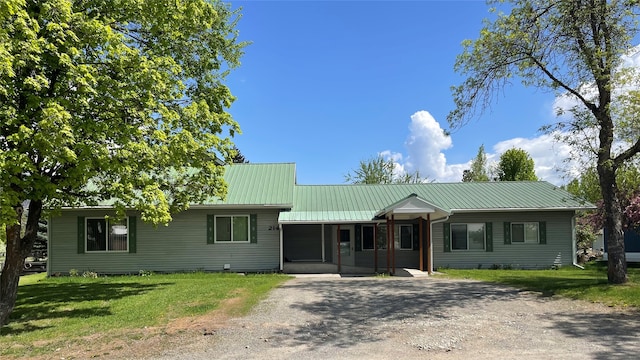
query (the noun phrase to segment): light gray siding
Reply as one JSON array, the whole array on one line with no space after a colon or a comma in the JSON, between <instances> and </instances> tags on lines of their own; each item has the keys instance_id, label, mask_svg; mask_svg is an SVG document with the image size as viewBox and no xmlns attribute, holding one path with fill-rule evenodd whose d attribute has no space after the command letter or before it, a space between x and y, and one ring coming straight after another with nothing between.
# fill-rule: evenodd
<instances>
[{"instance_id":1,"label":"light gray siding","mask_svg":"<svg viewBox=\"0 0 640 360\"><path fill-rule=\"evenodd\" d=\"M444 252L443 223L433 224L433 255L434 267L469 268L489 268L496 265L509 266L515 268L532 269L549 268L556 263L564 265L571 265L573 260L572 247L572 218L574 214L571 210L560 212L534 212L457 214L450 217L447 223L482 223L491 222L493 233L493 252L464 250ZM505 244L504 237L504 222L546 222L546 244Z\"/></svg>"},{"instance_id":2,"label":"light gray siding","mask_svg":"<svg viewBox=\"0 0 640 360\"><path fill-rule=\"evenodd\" d=\"M224 264L230 264L232 271L267 271L279 269L279 233L277 225L278 211L274 210L189 210L175 215L173 221L167 226L154 226L143 222L137 216L137 230L136 253L86 253L78 254L78 217L104 217L108 212L97 210L75 210L63 211L61 215L50 219L49 264L48 270L50 274L67 273L72 269L102 273L136 273L141 270L164 272L189 271L222 271ZM207 243L207 215L248 215L257 214L257 243Z\"/></svg>"}]
</instances>

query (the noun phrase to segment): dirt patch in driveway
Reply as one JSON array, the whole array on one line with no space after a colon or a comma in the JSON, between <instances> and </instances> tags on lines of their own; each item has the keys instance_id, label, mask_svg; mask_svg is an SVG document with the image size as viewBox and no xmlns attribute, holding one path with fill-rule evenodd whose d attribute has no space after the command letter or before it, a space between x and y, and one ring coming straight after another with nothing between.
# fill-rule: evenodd
<instances>
[{"instance_id":1,"label":"dirt patch in driveway","mask_svg":"<svg viewBox=\"0 0 640 360\"><path fill-rule=\"evenodd\" d=\"M481 282L430 277L424 278L297 278L276 289L246 317L233 319L210 336L194 333L185 344L166 351L155 359L325 359L329 358L380 359L550 358L573 359L626 359L636 357L640 350L637 335L640 331L640 315L634 311L627 311L581 301L543 297L537 294Z\"/></svg>"}]
</instances>

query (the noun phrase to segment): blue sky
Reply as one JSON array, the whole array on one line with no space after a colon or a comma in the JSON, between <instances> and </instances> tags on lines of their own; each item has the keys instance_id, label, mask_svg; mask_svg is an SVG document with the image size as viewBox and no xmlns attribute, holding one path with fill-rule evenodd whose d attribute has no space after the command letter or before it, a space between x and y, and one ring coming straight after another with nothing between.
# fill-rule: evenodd
<instances>
[{"instance_id":1,"label":"blue sky","mask_svg":"<svg viewBox=\"0 0 640 360\"><path fill-rule=\"evenodd\" d=\"M511 147L522 147L533 156L539 178L559 185L566 182L554 168L563 166L562 160L568 153L564 147L538 131L541 126L552 121L554 95L538 89L524 88L518 84L506 89L492 109L446 138L440 129L450 130L445 117L454 108L450 88L463 80L453 69L456 56L462 52L462 40L477 38L484 18L491 16L484 1L236 1L231 3L233 8L242 7L242 18L238 25L241 40L250 41L240 67L229 76L227 83L237 100L229 110L244 132L233 139L249 162L296 162L299 184L339 184L345 182L344 175L358 167L359 162L382 153L395 159L400 169L415 171L437 182L458 182L480 145L484 145L491 161L496 161L501 153Z\"/></svg>"}]
</instances>

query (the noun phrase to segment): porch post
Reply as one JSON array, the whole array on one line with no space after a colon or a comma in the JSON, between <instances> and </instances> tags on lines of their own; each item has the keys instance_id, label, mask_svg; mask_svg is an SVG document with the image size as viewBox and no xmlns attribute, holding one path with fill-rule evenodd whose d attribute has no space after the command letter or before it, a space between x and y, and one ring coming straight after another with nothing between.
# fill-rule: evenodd
<instances>
[{"instance_id":1,"label":"porch post","mask_svg":"<svg viewBox=\"0 0 640 360\"><path fill-rule=\"evenodd\" d=\"M427 214L427 270L429 275L431 275L433 271L432 250L431 231L431 227L430 214Z\"/></svg>"},{"instance_id":2,"label":"porch post","mask_svg":"<svg viewBox=\"0 0 640 360\"><path fill-rule=\"evenodd\" d=\"M387 216L386 219L386 223L387 221L386 227L387 227L386 231L387 251L387 259L386 263L387 269L387 273L390 274L390 262L391 264L390 257L391 248L390 245L391 241L390 240L390 220Z\"/></svg>"},{"instance_id":3,"label":"porch post","mask_svg":"<svg viewBox=\"0 0 640 360\"><path fill-rule=\"evenodd\" d=\"M325 261L326 263L325 250L326 252L324 239L325 237L325 223L321 224L321 246L322 256L322 260L323 264Z\"/></svg>"},{"instance_id":4,"label":"porch post","mask_svg":"<svg viewBox=\"0 0 640 360\"><path fill-rule=\"evenodd\" d=\"M280 270L282 273L283 269L283 258L284 260L283 251L283 224L280 224L279 228L279 232L280 250L280 259L279 264Z\"/></svg>"},{"instance_id":5,"label":"porch post","mask_svg":"<svg viewBox=\"0 0 640 360\"><path fill-rule=\"evenodd\" d=\"M377 273L378 271L378 256L377 237L377 231L378 225L376 222L374 225L374 232L373 236L374 244L374 272Z\"/></svg>"},{"instance_id":6,"label":"porch post","mask_svg":"<svg viewBox=\"0 0 640 360\"><path fill-rule=\"evenodd\" d=\"M392 214L391 220L392 234L392 239L391 237L392 243L392 273L394 276L396 271L395 256L395 215Z\"/></svg>"},{"instance_id":7,"label":"porch post","mask_svg":"<svg viewBox=\"0 0 640 360\"><path fill-rule=\"evenodd\" d=\"M423 219L421 215L419 218L419 235L418 233L419 241L419 269L420 271L424 271L424 253L423 244L424 240L423 235Z\"/></svg>"},{"instance_id":8,"label":"porch post","mask_svg":"<svg viewBox=\"0 0 640 360\"><path fill-rule=\"evenodd\" d=\"M342 272L341 271L341 249L340 226L338 223L337 228L337 246L338 264L338 273Z\"/></svg>"}]
</instances>

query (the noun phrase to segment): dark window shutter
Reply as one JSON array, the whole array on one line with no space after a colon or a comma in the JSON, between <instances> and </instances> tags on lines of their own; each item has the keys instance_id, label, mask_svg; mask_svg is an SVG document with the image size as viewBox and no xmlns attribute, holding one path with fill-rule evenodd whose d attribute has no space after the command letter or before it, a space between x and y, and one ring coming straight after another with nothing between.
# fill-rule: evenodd
<instances>
[{"instance_id":1,"label":"dark window shutter","mask_svg":"<svg viewBox=\"0 0 640 360\"><path fill-rule=\"evenodd\" d=\"M444 252L451 252L450 235L450 223L444 223L443 226L443 230L444 248Z\"/></svg>"},{"instance_id":2,"label":"dark window shutter","mask_svg":"<svg viewBox=\"0 0 640 360\"><path fill-rule=\"evenodd\" d=\"M250 243L257 243L258 239L257 230L257 214L251 214L250 217Z\"/></svg>"},{"instance_id":3,"label":"dark window shutter","mask_svg":"<svg viewBox=\"0 0 640 360\"><path fill-rule=\"evenodd\" d=\"M355 251L362 251L362 228L361 224L356 224L355 227Z\"/></svg>"},{"instance_id":4,"label":"dark window shutter","mask_svg":"<svg viewBox=\"0 0 640 360\"><path fill-rule=\"evenodd\" d=\"M130 216L129 218L128 225L129 247L129 253L136 253L137 249L137 232L136 217L134 216Z\"/></svg>"},{"instance_id":5,"label":"dark window shutter","mask_svg":"<svg viewBox=\"0 0 640 360\"><path fill-rule=\"evenodd\" d=\"M493 252L493 238L492 223L488 221L485 225L486 243L486 251L489 252Z\"/></svg>"},{"instance_id":6,"label":"dark window shutter","mask_svg":"<svg viewBox=\"0 0 640 360\"><path fill-rule=\"evenodd\" d=\"M542 221L544 222L539 222L539 240L540 244L545 244L547 243L546 230L546 222Z\"/></svg>"},{"instance_id":7,"label":"dark window shutter","mask_svg":"<svg viewBox=\"0 0 640 360\"><path fill-rule=\"evenodd\" d=\"M419 230L419 224L413 224L413 249L414 251L418 251L420 247Z\"/></svg>"},{"instance_id":8,"label":"dark window shutter","mask_svg":"<svg viewBox=\"0 0 640 360\"><path fill-rule=\"evenodd\" d=\"M214 242L214 215L207 215L207 229L206 240L207 244L213 244Z\"/></svg>"},{"instance_id":9,"label":"dark window shutter","mask_svg":"<svg viewBox=\"0 0 640 360\"><path fill-rule=\"evenodd\" d=\"M511 244L511 237L510 230L511 230L510 226L511 226L510 222L504 222L504 244Z\"/></svg>"},{"instance_id":10,"label":"dark window shutter","mask_svg":"<svg viewBox=\"0 0 640 360\"><path fill-rule=\"evenodd\" d=\"M85 251L85 217L78 217L77 220L77 253L82 255Z\"/></svg>"}]
</instances>

